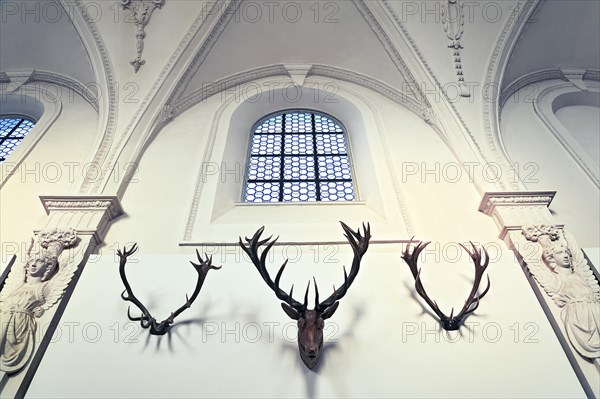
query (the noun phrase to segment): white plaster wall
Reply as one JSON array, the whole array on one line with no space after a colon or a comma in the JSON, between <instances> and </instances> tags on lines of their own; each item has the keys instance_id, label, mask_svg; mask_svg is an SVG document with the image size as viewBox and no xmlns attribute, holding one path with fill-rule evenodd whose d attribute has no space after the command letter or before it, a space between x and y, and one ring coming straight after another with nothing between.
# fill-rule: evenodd
<instances>
[{"instance_id":1,"label":"white plaster wall","mask_svg":"<svg viewBox=\"0 0 600 399\"><path fill-rule=\"evenodd\" d=\"M62 107L60 114L0 190L0 237L2 258L0 267L4 267L14 252L18 252L20 259L24 258L34 229L43 227L46 214L39 199L39 195L65 195L71 192L74 181L81 177L89 167L86 163L86 156L93 148L97 132L98 115L88 103L76 94L61 87L62 93L61 99ZM4 174L14 167L9 165L12 161L10 155L0 169ZM26 139L36 135L35 127ZM40 88L43 84L35 83Z\"/></svg>"},{"instance_id":2,"label":"white plaster wall","mask_svg":"<svg viewBox=\"0 0 600 399\"><path fill-rule=\"evenodd\" d=\"M393 157L392 168L402 180L403 162L416 162L420 173L406 176L402 188L418 238L435 240L422 255L424 285L446 313L461 306L471 288L473 265L457 243L470 240L487 245L491 258L489 273L492 286L476 314L468 319L460 334L443 335L436 320L412 296L413 279L401 258L402 244L371 244L358 276L333 318L326 323L323 359L316 371L308 371L299 359L295 342L296 326L282 311L276 299L238 247L203 246L198 249L214 256L214 264L224 267L210 272L195 304L181 316L168 337L154 337L126 317L127 305L119 296L123 289L114 252L125 244L138 241L140 248L127 267L134 291L159 319L166 317L194 290L195 273L187 261L195 260L194 247L179 247L198 170L213 116L220 101L200 103L168 125L148 148L122 201L126 214L111 226L100 253L88 262L54 337L28 392L29 397L431 397L584 397L585 395L518 263L496 238L497 231L488 217L476 213L479 198L467 175L457 180L442 172L444 164L457 161L435 132L409 111L377 96L370 97L382 116L383 131ZM350 265L352 255L347 245L274 246L270 270L273 275L285 256L291 259L281 282L286 289L294 282L297 294L311 277L316 275L322 297L343 281L342 265ZM239 235L251 235L258 225L242 223L222 227L233 243ZM331 241L343 239L340 227L333 221L319 226L319 236ZM274 223L267 225L265 234L281 235L283 242L298 224ZM439 162L438 173L421 175L420 168L434 170ZM306 206L301 212L309 218L315 208ZM372 230L373 240L378 238L378 230Z\"/></svg>"},{"instance_id":3,"label":"white plaster wall","mask_svg":"<svg viewBox=\"0 0 600 399\"><path fill-rule=\"evenodd\" d=\"M506 103L502 111L501 128L502 140L512 163L517 163L522 177L529 190L556 190L557 193L550 207L557 221L566 225L573 233L582 247L600 247L600 209L598 205L600 198L599 191L561 144L552 134L535 112L532 101L531 88L526 88L514 94ZM545 83L541 83L535 86L536 94L547 87Z\"/></svg>"},{"instance_id":4,"label":"white plaster wall","mask_svg":"<svg viewBox=\"0 0 600 399\"><path fill-rule=\"evenodd\" d=\"M224 267L210 272L197 301L183 314L168 336L156 337L126 319L127 305L119 296L123 287L118 275L118 264L110 253L88 263L30 388L27 397L380 397L549 397L580 398L585 396L547 320L518 265L508 250L494 254L489 270L492 288L460 334L442 335L436 322L411 295L413 282L407 267L399 258L400 246L373 245L363 259L360 273L333 317L326 322L323 360L315 371L308 371L300 361L295 342L296 326L282 311L274 294L268 289L250 263L241 257L241 250L215 253L214 263ZM187 261L195 257L191 248L184 256L135 254L127 269L133 289L157 317L162 318L179 305L194 287L194 272ZM430 252L423 266L424 284L445 311L461 305L468 290L472 267L465 256L455 263L436 263L435 253ZM332 282L342 283L342 265L350 263L351 253L345 245L336 252L322 250L317 260L315 251L302 246L301 257L289 265L282 280L284 288L296 281L298 287L315 273L323 296ZM276 247L271 273L282 260L280 249Z\"/></svg>"}]
</instances>

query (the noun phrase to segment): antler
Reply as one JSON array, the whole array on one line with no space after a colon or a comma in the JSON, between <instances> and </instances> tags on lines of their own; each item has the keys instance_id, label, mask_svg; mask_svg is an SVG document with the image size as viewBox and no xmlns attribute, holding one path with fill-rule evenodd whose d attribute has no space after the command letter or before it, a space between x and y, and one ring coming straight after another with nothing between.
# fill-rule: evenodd
<instances>
[{"instance_id":1,"label":"antler","mask_svg":"<svg viewBox=\"0 0 600 399\"><path fill-rule=\"evenodd\" d=\"M475 268L475 277L472 289L461 311L455 316L453 316L454 308L452 308L450 316L446 316L439 308L436 302L430 299L422 285L420 277L420 273L421 269L417 267L418 257L422 251L430 242L425 243L421 242L417 245L411 254L409 254L409 247L412 242L413 236L407 245L402 255L402 257L408 265L415 280L415 288L417 292L427 303L441 320L443 328L447 330L458 330L463 319L478 308L480 300L486 295L490 287L489 274L488 277L488 285L481 295L477 294L480 285L481 279L489 263L489 256L485 247L482 247L485 255L485 262L481 264L482 257L480 252L471 241L473 252L469 251L465 246L459 244L470 256L473 261Z\"/></svg>"},{"instance_id":2,"label":"antler","mask_svg":"<svg viewBox=\"0 0 600 399\"><path fill-rule=\"evenodd\" d=\"M166 319L158 323L143 304L136 298L126 277L124 268L128 258L138 250L136 243L128 250L124 246L123 251L117 249L117 254L120 258L120 265L119 270L121 278L125 286L125 290L121 295L123 300L131 302L141 310L142 314L140 317L133 317L130 313L130 308L128 308L128 318L132 321L140 321L142 328L150 328L150 333L154 335L164 335L176 317L186 309L190 307L198 295L209 270L213 269L217 270L222 267L212 266L212 256L208 257L205 253L206 259L204 261L196 249L197 258L200 263L196 264L190 261L194 268L198 274L198 281L191 297L186 296L186 302Z\"/></svg>"},{"instance_id":3,"label":"antler","mask_svg":"<svg viewBox=\"0 0 600 399\"><path fill-rule=\"evenodd\" d=\"M275 293L277 297L288 305L300 315L305 312L307 308L308 296L310 280L305 293L304 304L293 299L292 295L294 286L292 285L289 294L279 288L279 283L284 270L287 264L288 260L283 263L278 272L274 282L270 277L265 264L268 252L276 242L278 237L271 241L272 236L262 240L259 239L264 231L264 225L256 231L252 238L245 237L247 244L244 244L241 237L239 237L239 243L242 248L250 258L253 263L265 282ZM261 246L267 244L259 256L258 251ZM297 315L294 315L295 320ZM284 308L288 314L287 310Z\"/></svg>"},{"instance_id":4,"label":"antler","mask_svg":"<svg viewBox=\"0 0 600 399\"><path fill-rule=\"evenodd\" d=\"M360 235L360 228L355 232L348 226L344 223L340 221L345 234L344 234L353 250L354 256L351 268L350 274L348 274L344 265L344 282L342 286L336 290L334 285L334 293L322 302L319 302L319 297L318 288L316 282L313 277L315 288L315 309L319 312L325 312L328 308L333 307L330 313L333 314L338 302L346 293L359 271L360 264L362 257L366 252L369 245L369 241L371 237L370 232L370 225L362 224L364 235Z\"/></svg>"}]
</instances>

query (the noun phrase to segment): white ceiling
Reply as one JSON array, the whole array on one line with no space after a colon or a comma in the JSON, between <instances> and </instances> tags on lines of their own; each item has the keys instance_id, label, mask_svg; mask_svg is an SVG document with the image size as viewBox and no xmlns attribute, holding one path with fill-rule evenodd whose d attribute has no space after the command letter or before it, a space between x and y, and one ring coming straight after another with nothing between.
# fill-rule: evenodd
<instances>
[{"instance_id":1,"label":"white ceiling","mask_svg":"<svg viewBox=\"0 0 600 399\"><path fill-rule=\"evenodd\" d=\"M11 7L15 7L14 11L8 4L2 7L4 15L0 24L0 71L23 70L36 70L52 72L70 77L85 85L96 82L90 59L79 36L68 15L61 5L55 1L44 3L32 2L12 3Z\"/></svg>"},{"instance_id":2,"label":"white ceiling","mask_svg":"<svg viewBox=\"0 0 600 399\"><path fill-rule=\"evenodd\" d=\"M540 4L539 8L529 20L519 38L508 63L502 84L503 88L519 78L530 73L546 69L557 68L577 68L600 69L600 0L546 0Z\"/></svg>"},{"instance_id":3,"label":"white ceiling","mask_svg":"<svg viewBox=\"0 0 600 399\"><path fill-rule=\"evenodd\" d=\"M266 6L262 6L263 15L259 23L255 23L256 9L247 4L263 4L251 2L243 3L230 21L191 81L183 96L195 91L208 83L239 72L267 65L294 63L331 65L369 76L400 89L405 79L351 0L332 2L336 7L328 7L326 2L295 2L287 1L277 2L270 18ZM300 4L301 16L297 18L294 4ZM319 4L319 13L315 11L314 4Z\"/></svg>"}]
</instances>

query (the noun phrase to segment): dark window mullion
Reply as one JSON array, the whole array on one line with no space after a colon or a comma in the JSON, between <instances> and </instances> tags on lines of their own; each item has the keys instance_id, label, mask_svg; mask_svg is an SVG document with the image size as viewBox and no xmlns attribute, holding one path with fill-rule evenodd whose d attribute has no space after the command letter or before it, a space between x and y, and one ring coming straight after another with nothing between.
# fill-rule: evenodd
<instances>
[{"instance_id":1,"label":"dark window mullion","mask_svg":"<svg viewBox=\"0 0 600 399\"><path fill-rule=\"evenodd\" d=\"M315 171L315 177L316 201L321 201L320 183L319 178L319 169L318 160L317 147L315 119L315 114L311 112L311 126L313 146L313 152Z\"/></svg>"},{"instance_id":2,"label":"dark window mullion","mask_svg":"<svg viewBox=\"0 0 600 399\"><path fill-rule=\"evenodd\" d=\"M284 180L285 158L285 144L286 122L286 115L285 112L282 116L282 127L281 140L280 163L280 170L279 189L280 187L279 196L279 202L283 202L284 188Z\"/></svg>"},{"instance_id":3,"label":"dark window mullion","mask_svg":"<svg viewBox=\"0 0 600 399\"><path fill-rule=\"evenodd\" d=\"M12 139L14 137L10 137L15 131L24 121L26 119L21 119L11 130L6 136L1 139L0 140L0 147L7 139L11 138ZM3 158L2 160L4 160Z\"/></svg>"}]
</instances>

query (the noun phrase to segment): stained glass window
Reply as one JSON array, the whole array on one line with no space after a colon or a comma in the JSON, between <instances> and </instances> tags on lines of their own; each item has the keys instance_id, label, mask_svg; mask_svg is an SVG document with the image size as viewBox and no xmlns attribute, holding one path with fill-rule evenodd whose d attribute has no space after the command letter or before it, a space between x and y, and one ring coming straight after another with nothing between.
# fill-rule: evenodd
<instances>
[{"instance_id":1,"label":"stained glass window","mask_svg":"<svg viewBox=\"0 0 600 399\"><path fill-rule=\"evenodd\" d=\"M351 168L345 132L341 124L330 116L309 111L288 111L264 119L255 125L250 150L244 198L245 202L298 202L331 201L353 201L355 197Z\"/></svg>"},{"instance_id":2,"label":"stained glass window","mask_svg":"<svg viewBox=\"0 0 600 399\"><path fill-rule=\"evenodd\" d=\"M4 161L8 155L12 152L31 130L35 124L30 120L20 117L0 117L0 163Z\"/></svg>"}]
</instances>

